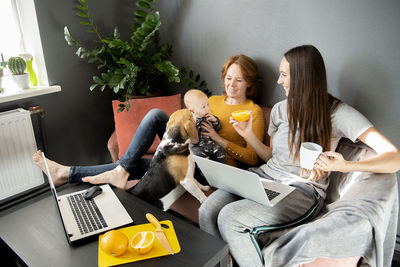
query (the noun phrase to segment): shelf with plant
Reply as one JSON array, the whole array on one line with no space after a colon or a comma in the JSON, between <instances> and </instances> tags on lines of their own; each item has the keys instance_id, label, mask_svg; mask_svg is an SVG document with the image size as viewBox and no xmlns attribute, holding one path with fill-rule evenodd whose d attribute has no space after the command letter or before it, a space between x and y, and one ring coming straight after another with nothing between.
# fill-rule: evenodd
<instances>
[{"instance_id":1,"label":"shelf with plant","mask_svg":"<svg viewBox=\"0 0 400 267\"><path fill-rule=\"evenodd\" d=\"M77 47L76 55L83 59L87 59L89 63L97 64L100 74L93 76L94 84L90 86L90 90L94 90L98 86L102 92L107 88L111 89L117 94L120 101L120 111L130 108L129 101L134 96L143 96L150 95L158 91L163 81L179 83L181 76L178 69L168 58L171 53L171 46L167 43L159 45L156 35L161 26L161 22L159 12L155 10L155 5L158 0L140 0L136 2L137 9L135 10L133 19L135 22L131 27L132 32L129 40L127 41L121 39L118 27L115 27L113 31L108 37L104 37L99 31L89 11L89 7L86 0L79 0L75 7L80 10L75 14L82 19L79 23L87 27L87 31L93 34L95 38L93 41L96 45L94 49L89 49L72 37L67 27L64 28L64 35L68 45Z\"/></svg>"},{"instance_id":2,"label":"shelf with plant","mask_svg":"<svg viewBox=\"0 0 400 267\"><path fill-rule=\"evenodd\" d=\"M26 89L30 88L29 73L26 72L26 66L27 68L26 62L23 57L18 56L16 57L11 57L9 58L7 63L7 67L12 75L11 75L15 84L15 86L22 89Z\"/></svg>"}]
</instances>

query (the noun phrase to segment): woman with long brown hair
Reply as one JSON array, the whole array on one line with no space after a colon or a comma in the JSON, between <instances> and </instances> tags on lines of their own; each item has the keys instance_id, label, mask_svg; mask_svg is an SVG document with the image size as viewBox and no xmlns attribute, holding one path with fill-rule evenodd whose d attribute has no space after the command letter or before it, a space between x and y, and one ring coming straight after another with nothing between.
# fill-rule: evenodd
<instances>
[{"instance_id":1,"label":"woman with long brown hair","mask_svg":"<svg viewBox=\"0 0 400 267\"><path fill-rule=\"evenodd\" d=\"M277 83L283 86L287 99L275 104L272 110L268 132L271 137L271 147L264 145L253 133L251 120L244 122L231 121L234 128L266 163L259 168L250 170L257 172L261 177L293 186L296 189L273 207L265 206L229 193L220 189L209 196L199 209L199 224L202 229L214 235L222 237L229 245L231 254L240 266L261 266L262 263L249 233L253 229L257 227L283 224L310 214L310 218L317 215L323 204L329 182L328 172L333 171L345 172L362 171L382 173L392 173L400 170L400 151L361 114L351 107L328 94L325 66L322 56L314 46L307 45L294 48L285 53L280 65L280 75ZM360 140L376 151L376 156L363 161L353 162L344 160L341 154L334 152L341 137L355 141ZM322 146L324 152L319 157L312 171L304 172L299 165L300 146L302 142L314 142ZM317 211L309 214L312 207Z\"/></svg>"}]
</instances>

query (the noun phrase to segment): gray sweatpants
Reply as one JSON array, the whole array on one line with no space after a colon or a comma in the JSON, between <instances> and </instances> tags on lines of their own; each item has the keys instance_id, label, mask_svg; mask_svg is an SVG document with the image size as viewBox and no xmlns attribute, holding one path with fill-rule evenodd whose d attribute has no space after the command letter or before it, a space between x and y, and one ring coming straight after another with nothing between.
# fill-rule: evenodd
<instances>
[{"instance_id":1,"label":"gray sweatpants","mask_svg":"<svg viewBox=\"0 0 400 267\"><path fill-rule=\"evenodd\" d=\"M215 236L221 237L228 243L231 254L236 261L241 266L263 266L256 249L250 238L249 231L256 227L261 226L278 224L288 222L306 213L316 201L314 194L314 189L309 185L303 184L299 190L295 190L273 207L265 206L250 200L244 199L220 189L211 194L201 206L199 210L199 224L201 229ZM318 210L323 206L323 201L321 201Z\"/></svg>"}]
</instances>

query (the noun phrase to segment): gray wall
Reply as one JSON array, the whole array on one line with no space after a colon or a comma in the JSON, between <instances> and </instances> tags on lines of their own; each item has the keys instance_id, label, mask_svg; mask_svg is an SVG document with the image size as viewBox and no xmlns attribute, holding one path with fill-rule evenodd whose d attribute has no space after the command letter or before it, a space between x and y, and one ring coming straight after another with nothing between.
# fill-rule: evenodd
<instances>
[{"instance_id":1,"label":"gray wall","mask_svg":"<svg viewBox=\"0 0 400 267\"><path fill-rule=\"evenodd\" d=\"M312 44L318 48L324 57L327 69L329 92L354 107L362 113L387 137L400 149L400 49L400 1L396 0L375 1L371 0L281 0L277 1L269 0L167 0L159 3L163 23L162 34L163 39L171 43L174 49L173 60L176 64L190 66L201 74L207 81L210 89L216 94L222 91L220 71L225 60L232 54L243 53L254 58L259 66L263 81L260 103L271 106L278 101L285 98L282 87L277 85L279 63L284 52L297 45Z\"/></svg>"},{"instance_id":2,"label":"gray wall","mask_svg":"<svg viewBox=\"0 0 400 267\"><path fill-rule=\"evenodd\" d=\"M254 0L250 1L240 0L204 0L200 1L178 0L159 1L163 25L163 38L172 44L174 50L173 61L178 64L191 66L207 80L209 87L215 93L221 92L220 70L225 60L234 53L244 53L254 58L258 63L263 81L261 103L265 105L272 105L285 97L282 87L277 85L279 63L284 52L295 46L303 44L313 44L320 50L325 60L328 76L328 84L330 93L353 106L369 118L379 130L400 147L400 122L398 118L400 114L400 78L398 74L400 69L400 2L396 0L388 1L359 0L343 1L316 0L278 1Z\"/></svg>"},{"instance_id":3,"label":"gray wall","mask_svg":"<svg viewBox=\"0 0 400 267\"><path fill-rule=\"evenodd\" d=\"M175 64L189 67L200 73L207 81L210 89L217 95L221 92L220 70L225 60L234 53L245 53L257 61L263 80L260 104L271 105L284 98L283 89L276 84L279 63L283 53L292 47L303 44L312 44L319 48L325 59L328 75L329 90L333 94L359 110L372 121L374 125L396 145L400 147L400 74L400 1L396 0L296 0L160 0L158 5L163 23L161 37L172 44L174 52L172 60ZM75 14L75 1L53 0L35 0L40 30L50 83L62 85L63 92L0 105L1 110L17 106L41 105L46 111L44 124L49 157L66 164L85 164L102 163L110 161L105 144L113 129L113 116L111 107L112 93L89 92L91 78L96 69L75 56L75 51L64 42L63 27L67 24L71 33L80 40L89 41L91 33L86 33ZM109 33L114 25L118 25L124 37L129 30L134 0L90 0L90 9L102 33ZM179 86L171 86L171 93L179 90Z\"/></svg>"}]
</instances>

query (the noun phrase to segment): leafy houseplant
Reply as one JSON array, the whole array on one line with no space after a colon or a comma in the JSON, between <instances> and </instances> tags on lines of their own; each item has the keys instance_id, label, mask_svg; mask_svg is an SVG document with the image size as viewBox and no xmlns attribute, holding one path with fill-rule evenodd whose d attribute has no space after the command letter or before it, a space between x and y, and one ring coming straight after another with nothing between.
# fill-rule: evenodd
<instances>
[{"instance_id":1,"label":"leafy houseplant","mask_svg":"<svg viewBox=\"0 0 400 267\"><path fill-rule=\"evenodd\" d=\"M181 67L180 70L180 76L181 80L185 82L188 86L189 88L202 90L207 96L208 96L212 95L207 86L207 82L205 80L201 80L201 78L200 74L195 74L193 70L190 69L188 72L185 67Z\"/></svg>"},{"instance_id":2,"label":"leafy houseplant","mask_svg":"<svg viewBox=\"0 0 400 267\"><path fill-rule=\"evenodd\" d=\"M88 5L86 0L78 0L76 7L80 10L75 14L84 20L79 22L87 27L87 31L94 34L96 38L96 48L90 49L85 47L72 37L67 27L64 28L64 35L68 45L78 47L76 55L83 59L88 59L88 62L97 64L97 68L101 71L100 75L93 77L94 84L90 86L90 90L94 90L98 86L102 92L106 87L111 89L118 95L121 102L119 111L130 108L129 101L134 95L148 95L157 91L164 79L170 82L180 82L180 77L179 69L175 66L167 59L171 52L171 46L167 43L160 46L156 37L156 33L160 29L161 23L159 14L154 8L157 0L140 0L136 2L136 6L140 9L135 10L134 15L135 23L131 26L132 33L129 41L121 40L119 31L116 26L111 35L105 38L101 35L90 14Z\"/></svg>"}]
</instances>

